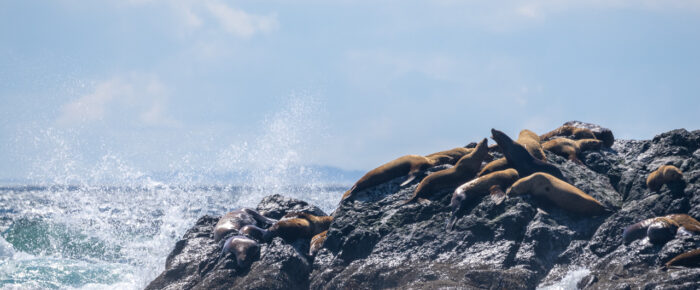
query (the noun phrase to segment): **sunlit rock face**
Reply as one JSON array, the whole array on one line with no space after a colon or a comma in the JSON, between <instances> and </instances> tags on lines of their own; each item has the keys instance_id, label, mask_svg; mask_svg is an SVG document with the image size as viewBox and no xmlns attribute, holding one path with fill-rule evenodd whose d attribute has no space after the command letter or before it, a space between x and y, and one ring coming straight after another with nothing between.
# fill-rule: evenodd
<instances>
[{"instance_id":1,"label":"sunlit rock face","mask_svg":"<svg viewBox=\"0 0 700 290\"><path fill-rule=\"evenodd\" d=\"M211 238L211 229L219 217L203 217L175 246L167 262L165 271L148 286L152 289L252 288L257 289L416 288L483 288L528 289L556 284L599 289L673 287L693 289L700 287L700 268L662 269L662 265L677 255L700 247L700 236L679 230L675 237L666 243L654 244L643 238L625 244L621 236L625 227L649 218L677 213L685 213L700 219L700 131L690 132L680 129L658 135L652 140L616 140L612 147L582 153L579 157L583 164L577 164L546 151L547 160L559 168L570 183L601 202L611 213L600 216L581 216L570 213L545 200L526 195L508 198L498 205L488 196L470 203L451 231L445 228L451 215L450 201L452 191L434 192L428 201L402 205L411 195L424 175L401 188L404 176L361 192L351 201L342 202L332 214L334 218L323 247L314 258L308 255L308 240L290 244L278 238L269 243L261 243L260 257L247 269L238 269L233 258L220 255L221 247ZM275 196L264 199L258 209L272 218L279 218L287 212L299 210L322 215L317 208L302 201ZM658 193L647 189L645 181L649 173L665 164L677 166L684 174L684 184L665 184ZM442 165L429 170L426 174L449 167Z\"/></svg>"}]
</instances>

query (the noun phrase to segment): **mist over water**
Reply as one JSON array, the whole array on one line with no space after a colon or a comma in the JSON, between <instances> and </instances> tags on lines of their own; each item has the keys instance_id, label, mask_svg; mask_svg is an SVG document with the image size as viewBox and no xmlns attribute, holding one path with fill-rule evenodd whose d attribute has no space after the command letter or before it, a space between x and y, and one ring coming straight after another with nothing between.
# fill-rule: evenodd
<instances>
[{"instance_id":1,"label":"mist over water","mask_svg":"<svg viewBox=\"0 0 700 290\"><path fill-rule=\"evenodd\" d=\"M310 167L304 160L318 142L312 138L320 129L319 102L308 96L293 96L277 111L267 116L254 138L231 144L209 156L215 156L214 160L193 160L204 156L195 152L173 159L168 172L157 174L140 169L131 164L117 152L95 148L87 152L75 132L53 128L37 131L34 137L36 147L43 152L27 159L32 169L27 178L31 183L0 187L0 287L5 288L90 288L141 289L163 270L166 257L176 242L197 219L206 214L219 215L239 207L254 207L262 197L276 193L303 199L319 206L329 213L334 208L347 184L341 180L329 180L315 167Z\"/></svg>"}]
</instances>

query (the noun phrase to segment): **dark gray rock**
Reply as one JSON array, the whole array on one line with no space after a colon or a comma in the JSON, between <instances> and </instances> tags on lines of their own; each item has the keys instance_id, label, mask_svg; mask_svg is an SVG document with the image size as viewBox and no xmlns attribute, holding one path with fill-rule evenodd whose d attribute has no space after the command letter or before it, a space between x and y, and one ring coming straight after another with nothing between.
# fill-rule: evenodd
<instances>
[{"instance_id":1,"label":"dark gray rock","mask_svg":"<svg viewBox=\"0 0 700 290\"><path fill-rule=\"evenodd\" d=\"M261 247L261 258L247 270L237 270L225 259L218 259L220 247L211 240L210 231L217 218L204 217L177 243L166 264L166 270L148 287L176 289L200 288L313 289L419 288L423 289L448 288L530 289L559 281L574 269L587 269L588 273L578 283L578 287L594 289L700 289L700 269L662 269L663 264L677 255L700 247L700 236L677 234L676 238L662 245L653 245L643 239L624 245L621 236L624 227L647 218L675 213L687 213L700 218L700 131L689 132L682 129L661 134L650 140L616 140L612 147L581 153L582 166L547 152L547 158L576 186L603 203L612 213L603 216L586 217L568 213L547 201L527 196L509 198L497 205L488 197L473 202L455 224L454 230L445 230L451 214L449 204L452 191L434 192L429 202L401 205L411 195L424 175L403 188L398 185L406 179L401 177L358 193L355 200L342 202L333 214L335 218L328 233L324 248L312 259L303 254L308 248L308 241L290 245L278 239ZM319 209L304 202L280 196L269 196L262 200L257 209L276 219L290 211L305 211L316 214L323 214ZM658 193L646 189L646 176L665 163L675 165L684 172L685 184L664 185ZM430 171L448 168L445 164Z\"/></svg>"},{"instance_id":2,"label":"dark gray rock","mask_svg":"<svg viewBox=\"0 0 700 290\"><path fill-rule=\"evenodd\" d=\"M278 194L274 194L263 198L256 208L256 210L265 216L275 219L279 219L289 212L303 212L313 214L319 216L323 216L327 215L318 207L301 200L283 196Z\"/></svg>"},{"instance_id":3,"label":"dark gray rock","mask_svg":"<svg viewBox=\"0 0 700 290\"><path fill-rule=\"evenodd\" d=\"M223 240L218 243L213 240L212 230L220 217L205 216L199 219L193 228L189 229L167 258L164 272L148 285L145 289L308 289L308 277L311 271L311 262L306 255L308 251L308 242L294 245L286 244L281 238L274 238L270 244L261 244L260 258L247 269L238 268L234 257L230 254L226 256L221 256ZM290 211L305 211L317 214L324 215L322 211L316 207L299 200L272 194L262 200L258 207L272 213L271 218L278 218Z\"/></svg>"}]
</instances>

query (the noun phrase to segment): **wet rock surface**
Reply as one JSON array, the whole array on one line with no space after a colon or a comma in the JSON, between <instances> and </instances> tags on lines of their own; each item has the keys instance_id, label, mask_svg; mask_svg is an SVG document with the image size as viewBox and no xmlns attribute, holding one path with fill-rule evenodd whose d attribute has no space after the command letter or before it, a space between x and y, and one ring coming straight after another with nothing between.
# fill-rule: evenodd
<instances>
[{"instance_id":1,"label":"wet rock surface","mask_svg":"<svg viewBox=\"0 0 700 290\"><path fill-rule=\"evenodd\" d=\"M663 264L677 255L700 247L700 237L678 233L675 239L661 245L653 245L644 238L625 245L621 235L626 226L648 218L676 213L685 213L700 219L700 132L680 129L661 134L649 141L616 140L612 147L583 153L579 156L584 165L576 164L546 151L548 161L558 167L574 185L603 203L612 213L596 217L579 216L565 211L548 202L528 195L508 198L501 204L494 203L488 196L474 202L457 221L453 231L445 230L451 211L449 204L452 191L435 192L429 201L401 206L402 202L410 197L424 175L402 188L403 177L360 192L355 200L342 202L336 210L324 246L315 257L308 257L308 241L289 245L277 237L269 244L261 244L260 259L244 270L236 269L234 259L220 256L221 247L211 237L211 229L219 217L202 217L175 246L166 263L166 270L149 285L147 289L181 289L240 288L257 289L460 288L487 288L530 289L558 281L573 269L586 268L591 272L578 282L578 287L594 289L700 289L700 268L662 269ZM280 196L270 196L263 199L257 209L271 218L278 218L288 211L304 211L321 215L320 209L301 201ZM658 193L646 189L646 177L652 171L665 164L677 166L684 174L685 183L664 185ZM444 165L430 170L436 171L450 166Z\"/></svg>"}]
</instances>

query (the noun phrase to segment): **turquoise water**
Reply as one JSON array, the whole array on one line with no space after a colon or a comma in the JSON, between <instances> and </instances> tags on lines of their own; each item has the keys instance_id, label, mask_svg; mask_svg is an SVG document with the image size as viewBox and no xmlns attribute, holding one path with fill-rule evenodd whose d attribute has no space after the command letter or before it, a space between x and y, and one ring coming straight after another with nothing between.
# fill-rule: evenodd
<instances>
[{"instance_id":1,"label":"turquoise water","mask_svg":"<svg viewBox=\"0 0 700 290\"><path fill-rule=\"evenodd\" d=\"M0 288L39 289L68 289L72 288L89 289L141 289L164 269L165 259L177 240L203 214L220 214L240 206L254 206L265 195L275 193L285 194L319 202L328 211L339 198L344 187L313 185L290 187L257 188L251 187L174 187L155 184L150 187L28 187L17 186L0 188Z\"/></svg>"}]
</instances>

